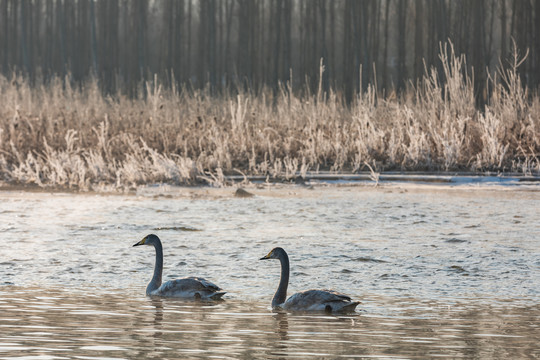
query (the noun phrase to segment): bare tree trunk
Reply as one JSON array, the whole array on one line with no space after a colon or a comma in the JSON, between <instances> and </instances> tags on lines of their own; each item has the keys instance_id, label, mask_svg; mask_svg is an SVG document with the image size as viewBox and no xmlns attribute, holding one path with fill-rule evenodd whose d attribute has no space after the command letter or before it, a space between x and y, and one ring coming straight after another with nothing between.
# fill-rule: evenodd
<instances>
[{"instance_id":1,"label":"bare tree trunk","mask_svg":"<svg viewBox=\"0 0 540 360\"><path fill-rule=\"evenodd\" d=\"M390 24L389 19L389 9L391 4L391 0L387 0L385 6L385 22L384 39L383 62L383 72L382 77L383 87L387 90L389 85L388 82L388 53L389 31Z\"/></svg>"},{"instance_id":2,"label":"bare tree trunk","mask_svg":"<svg viewBox=\"0 0 540 360\"><path fill-rule=\"evenodd\" d=\"M147 45L146 39L147 35L147 18L148 0L138 0L137 5L137 17L138 21L137 26L137 35L138 41L137 45L138 61L138 66L141 80L144 81L146 80L146 73L147 67L145 50Z\"/></svg>"},{"instance_id":3,"label":"bare tree trunk","mask_svg":"<svg viewBox=\"0 0 540 360\"><path fill-rule=\"evenodd\" d=\"M248 65L249 65L248 60L248 35L249 27L248 18L250 15L247 6L249 0L237 0L238 2L239 13L238 18L238 27L237 50L237 65L235 70L237 76L242 83L246 80Z\"/></svg>"},{"instance_id":4,"label":"bare tree trunk","mask_svg":"<svg viewBox=\"0 0 540 360\"><path fill-rule=\"evenodd\" d=\"M280 70L279 66L281 55L281 29L282 7L282 0L275 0L275 9L273 9L274 13L275 25L273 33L275 34L275 42L273 50L273 58L274 60L272 74L273 72L272 85L276 93L280 77Z\"/></svg>"},{"instance_id":5,"label":"bare tree trunk","mask_svg":"<svg viewBox=\"0 0 540 360\"><path fill-rule=\"evenodd\" d=\"M21 0L20 3L21 9L20 7L21 21L21 36L20 41L22 57L22 62L24 71L28 74L30 73L30 68L28 56L27 31L27 6L28 8L27 0Z\"/></svg>"},{"instance_id":6,"label":"bare tree trunk","mask_svg":"<svg viewBox=\"0 0 540 360\"><path fill-rule=\"evenodd\" d=\"M231 79L231 75L233 71L231 68L232 66L231 52L232 46L231 42L232 22L234 10L235 0L227 0L226 5L225 11L226 23L225 49L225 60L226 82L226 86L230 86Z\"/></svg>"},{"instance_id":7,"label":"bare tree trunk","mask_svg":"<svg viewBox=\"0 0 540 360\"><path fill-rule=\"evenodd\" d=\"M191 79L192 69L191 65L192 61L192 0L187 0L188 2L188 6L187 33L187 52L186 64L187 72L188 76L187 81L191 83Z\"/></svg>"},{"instance_id":8,"label":"bare tree trunk","mask_svg":"<svg viewBox=\"0 0 540 360\"><path fill-rule=\"evenodd\" d=\"M372 3L372 13L371 17L372 21L371 24L372 30L369 39L369 51L371 55L370 58L371 58L369 66L373 66L374 73L371 79L376 84L378 80L376 70L379 62L380 52L380 39L381 35L380 31L381 23L381 7L382 1L377 1L374 3Z\"/></svg>"},{"instance_id":9,"label":"bare tree trunk","mask_svg":"<svg viewBox=\"0 0 540 360\"><path fill-rule=\"evenodd\" d=\"M484 43L484 7L483 0L478 0L471 3L472 9L472 37L474 40L471 50L471 63L474 70L475 82L475 91L478 105L481 106L486 102L485 94L482 93L484 89L483 87L485 79L484 72L485 67L484 58L485 60L484 51L485 46Z\"/></svg>"},{"instance_id":10,"label":"bare tree trunk","mask_svg":"<svg viewBox=\"0 0 540 360\"><path fill-rule=\"evenodd\" d=\"M216 84L216 74L217 70L216 65L216 16L216 5L215 0L209 0L208 7L208 57L209 79L211 90L214 91Z\"/></svg>"},{"instance_id":11,"label":"bare tree trunk","mask_svg":"<svg viewBox=\"0 0 540 360\"><path fill-rule=\"evenodd\" d=\"M329 1L330 17L330 36L329 57L328 61L329 75L329 79L332 77L334 86L337 82L336 81L336 77L338 73L337 56L338 49L336 45L336 12L335 7L336 1Z\"/></svg>"},{"instance_id":12,"label":"bare tree trunk","mask_svg":"<svg viewBox=\"0 0 540 360\"><path fill-rule=\"evenodd\" d=\"M416 12L415 17L415 53L414 76L417 80L422 76L423 72L423 59L424 55L423 40L424 29L423 26L424 22L423 21L424 17L423 8L423 0L415 0L415 8Z\"/></svg>"},{"instance_id":13,"label":"bare tree trunk","mask_svg":"<svg viewBox=\"0 0 540 360\"><path fill-rule=\"evenodd\" d=\"M292 11L293 13L292 1L286 1L285 4L284 14L285 26L285 41L283 59L282 75L284 80L293 80L289 78L291 66L292 30Z\"/></svg>"},{"instance_id":14,"label":"bare tree trunk","mask_svg":"<svg viewBox=\"0 0 540 360\"><path fill-rule=\"evenodd\" d=\"M500 35L501 39L500 52L500 57L501 59L505 57L507 52L507 38L506 40L507 32L507 19L506 0L501 0L501 7L500 14L501 28Z\"/></svg>"},{"instance_id":15,"label":"bare tree trunk","mask_svg":"<svg viewBox=\"0 0 540 360\"><path fill-rule=\"evenodd\" d=\"M58 60L60 71L61 76L64 76L66 73L66 66L67 60L66 56L65 39L65 35L66 31L64 13L63 5L60 1L56 3L57 30L59 34L58 39L59 37L60 53L60 57Z\"/></svg>"},{"instance_id":16,"label":"bare tree trunk","mask_svg":"<svg viewBox=\"0 0 540 360\"><path fill-rule=\"evenodd\" d=\"M398 36L396 37L397 41L398 56L397 77L397 81L398 89L400 90L404 89L407 76L406 61L406 36L407 0L398 0Z\"/></svg>"},{"instance_id":17,"label":"bare tree trunk","mask_svg":"<svg viewBox=\"0 0 540 360\"><path fill-rule=\"evenodd\" d=\"M323 91L328 94L329 86L329 79L330 73L327 65L329 61L328 56L327 48L326 27L327 10L326 9L326 0L319 0L318 4L318 8L321 20L321 27L320 25L321 30L320 43L322 44L321 55L323 59L325 66L326 70L323 72L321 82L322 80Z\"/></svg>"},{"instance_id":18,"label":"bare tree trunk","mask_svg":"<svg viewBox=\"0 0 540 360\"><path fill-rule=\"evenodd\" d=\"M532 46L531 57L530 61L532 65L533 63L532 74L533 77L532 82L533 86L535 86L537 90L540 90L540 0L536 0L533 2L535 18L533 22L534 26L534 37L533 35L534 43ZM540 144L537 144L539 148Z\"/></svg>"},{"instance_id":19,"label":"bare tree trunk","mask_svg":"<svg viewBox=\"0 0 540 360\"><path fill-rule=\"evenodd\" d=\"M351 32L351 23L352 1L346 0L345 5L343 10L344 24L343 56L342 75L342 84L345 95L346 101L349 102L352 100L353 87L354 65L351 65L351 60L354 56L354 52L350 50L353 39Z\"/></svg>"},{"instance_id":20,"label":"bare tree trunk","mask_svg":"<svg viewBox=\"0 0 540 360\"><path fill-rule=\"evenodd\" d=\"M0 24L1 28L0 35L0 49L5 49L0 54L1 70L4 74L7 73L8 65L8 58L7 56L9 48L8 37L9 39L8 33L9 35L8 28L8 0L0 0Z\"/></svg>"},{"instance_id":21,"label":"bare tree trunk","mask_svg":"<svg viewBox=\"0 0 540 360\"><path fill-rule=\"evenodd\" d=\"M197 80L199 88L203 88L208 80L207 75L208 66L206 53L208 37L207 31L208 29L207 23L208 21L207 14L208 0L200 0L199 5L199 21L197 41Z\"/></svg>"},{"instance_id":22,"label":"bare tree trunk","mask_svg":"<svg viewBox=\"0 0 540 360\"><path fill-rule=\"evenodd\" d=\"M361 82L359 85L359 90L362 91L367 88L368 82L370 81L371 73L370 49L368 44L369 32L371 29L370 23L370 18L369 13L370 13L368 1L364 1L359 4L361 5L360 9L361 13L359 17L361 20L360 27L360 35L359 42L361 46L360 51L361 57L359 57L359 61L361 59L362 70L362 74Z\"/></svg>"}]
</instances>

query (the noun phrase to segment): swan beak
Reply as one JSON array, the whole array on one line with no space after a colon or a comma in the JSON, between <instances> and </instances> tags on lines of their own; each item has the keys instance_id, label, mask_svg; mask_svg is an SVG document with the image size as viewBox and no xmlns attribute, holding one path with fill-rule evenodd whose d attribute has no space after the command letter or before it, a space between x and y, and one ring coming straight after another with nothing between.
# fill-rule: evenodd
<instances>
[{"instance_id":1,"label":"swan beak","mask_svg":"<svg viewBox=\"0 0 540 360\"><path fill-rule=\"evenodd\" d=\"M265 256L259 259L260 260L262 260L271 259L272 251Z\"/></svg>"},{"instance_id":2,"label":"swan beak","mask_svg":"<svg viewBox=\"0 0 540 360\"><path fill-rule=\"evenodd\" d=\"M133 245L133 247L141 245L144 245L146 241L146 238L143 238L142 240Z\"/></svg>"}]
</instances>

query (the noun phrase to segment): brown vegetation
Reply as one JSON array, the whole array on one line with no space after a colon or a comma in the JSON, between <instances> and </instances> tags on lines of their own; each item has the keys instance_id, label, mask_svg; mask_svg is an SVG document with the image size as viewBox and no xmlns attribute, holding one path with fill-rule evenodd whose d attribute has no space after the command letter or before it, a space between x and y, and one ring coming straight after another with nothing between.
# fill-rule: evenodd
<instances>
[{"instance_id":1,"label":"brown vegetation","mask_svg":"<svg viewBox=\"0 0 540 360\"><path fill-rule=\"evenodd\" d=\"M465 70L465 58L454 54L441 51L442 73L430 68L417 88L411 88L398 97L379 98L373 86L358 94L349 105L340 92L320 90L314 94L295 95L286 85L276 94L269 90L256 96L249 92L212 96L204 90L164 89L157 82L147 83L145 95L134 99L119 95L113 97L103 96L96 81L89 81L81 88L71 88L69 79L57 79L47 84L31 87L24 77L0 78L0 178L9 183L88 189L114 188L123 189L150 183L194 184L204 182L223 184L227 174L263 175L277 179L289 179L317 171L356 172L372 168L376 171L402 170L445 171L484 171L534 173L540 172L540 97L529 94L516 72L519 61L516 56L514 66L489 82L489 104L479 111L475 106L474 83Z\"/></svg>"}]
</instances>

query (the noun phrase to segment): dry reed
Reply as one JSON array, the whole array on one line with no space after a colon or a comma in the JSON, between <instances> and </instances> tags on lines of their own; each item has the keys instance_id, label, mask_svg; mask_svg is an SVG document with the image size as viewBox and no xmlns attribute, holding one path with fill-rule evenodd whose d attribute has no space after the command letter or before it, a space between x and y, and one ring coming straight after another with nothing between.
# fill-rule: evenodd
<instances>
[{"instance_id":1,"label":"dry reed","mask_svg":"<svg viewBox=\"0 0 540 360\"><path fill-rule=\"evenodd\" d=\"M277 95L269 91L257 96L247 92L231 95L211 96L208 92L161 88L157 81L147 84L143 95L133 100L121 95L104 97L95 81L90 80L81 88L71 88L69 79L54 79L46 84L31 87L23 76L0 77L0 176L5 183L91 190L110 188L127 189L150 183L192 184L206 183L225 184L228 175L261 175L274 179L292 179L321 171L337 172L426 171L518 172L528 174L540 172L540 98L529 94L517 75L518 56L508 70L501 70L499 80L490 79L492 92L485 108L478 110L475 105L473 80L465 73L465 57L455 55L451 46L442 48L441 57L444 74L428 68L422 82L399 97L379 98L373 86L359 94L351 104L346 104L338 92L297 96L285 85Z\"/></svg>"}]
</instances>

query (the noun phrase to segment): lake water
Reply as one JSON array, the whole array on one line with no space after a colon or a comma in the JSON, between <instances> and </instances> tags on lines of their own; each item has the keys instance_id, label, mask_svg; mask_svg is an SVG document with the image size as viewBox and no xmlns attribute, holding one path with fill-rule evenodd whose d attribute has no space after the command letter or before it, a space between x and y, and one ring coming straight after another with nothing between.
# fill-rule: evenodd
<instances>
[{"instance_id":1,"label":"lake water","mask_svg":"<svg viewBox=\"0 0 540 360\"><path fill-rule=\"evenodd\" d=\"M267 358L382 358L421 359L430 357L463 358L540 358L540 185L520 186L395 184L382 186L321 184L314 187L274 185L246 189L257 196L249 198L234 197L234 189L148 187L133 195L110 195L4 191L0 193L0 359ZM276 245L287 249L291 262L290 293L311 288L334 288L362 302L355 313L343 315L279 313L270 310L270 302L279 279L279 261L257 261ZM143 293L152 273L154 254L152 247L131 247L146 234L157 233L164 243L164 280L186 276L203 276L228 291L224 302L214 303L148 298Z\"/></svg>"}]
</instances>

